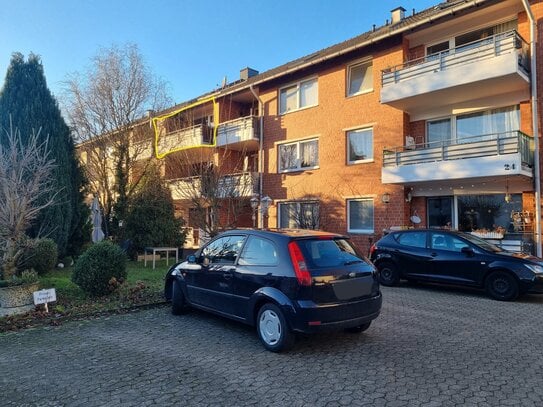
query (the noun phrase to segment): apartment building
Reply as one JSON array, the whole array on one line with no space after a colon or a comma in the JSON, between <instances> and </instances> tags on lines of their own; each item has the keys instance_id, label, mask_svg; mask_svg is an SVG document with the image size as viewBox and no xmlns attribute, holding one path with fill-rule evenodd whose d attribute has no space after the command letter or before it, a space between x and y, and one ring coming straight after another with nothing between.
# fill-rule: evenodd
<instances>
[{"instance_id":1,"label":"apartment building","mask_svg":"<svg viewBox=\"0 0 543 407\"><path fill-rule=\"evenodd\" d=\"M421 12L408 12L401 7L392 11L387 24L340 43L262 73L249 68L241 71L240 79L204 96L156 114L153 119L158 138L154 150L164 164L164 174L170 183L179 213L194 227L194 244L198 244L198 215L220 219L222 225L320 228L349 235L365 250L388 229L416 227L451 228L470 232L513 249L541 254L539 148L540 106L536 101L541 88L541 51L531 54L537 37L537 24L543 16L543 3L538 1L504 0L462 0L443 2ZM268 209L257 207L265 196L272 199Z\"/></svg>"}]
</instances>

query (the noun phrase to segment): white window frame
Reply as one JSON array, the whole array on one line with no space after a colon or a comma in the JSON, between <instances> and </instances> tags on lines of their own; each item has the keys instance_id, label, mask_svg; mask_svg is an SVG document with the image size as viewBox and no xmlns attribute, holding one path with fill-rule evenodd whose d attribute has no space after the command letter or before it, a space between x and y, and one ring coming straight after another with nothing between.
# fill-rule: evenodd
<instances>
[{"instance_id":1,"label":"white window frame","mask_svg":"<svg viewBox=\"0 0 543 407\"><path fill-rule=\"evenodd\" d=\"M318 106L318 77L314 77L306 78L297 82L291 83L278 89L278 114L282 115L301 110L307 109L313 107ZM315 104L308 105L304 106L300 106L301 100L301 93L300 91L302 83L310 82L315 81L317 87L316 90L316 98L317 100ZM293 109L289 110L283 111L283 107L281 103L282 98L281 97L283 91L294 86L296 87L297 103L297 107Z\"/></svg>"},{"instance_id":2,"label":"white window frame","mask_svg":"<svg viewBox=\"0 0 543 407\"><path fill-rule=\"evenodd\" d=\"M348 233L359 234L370 234L374 233L375 229L375 207L374 198L370 197L363 197L359 198L355 198L347 199L347 227ZM350 214L351 208L350 206L351 202L359 202L362 201L368 201L372 203L374 213L372 221L372 229L352 229L350 223L351 223Z\"/></svg>"},{"instance_id":3,"label":"white window frame","mask_svg":"<svg viewBox=\"0 0 543 407\"><path fill-rule=\"evenodd\" d=\"M367 126L369 127L364 126L364 127L350 129L346 130L347 156L347 161L348 165L352 165L364 163L370 163L374 162L374 130L373 126ZM367 130L371 130L372 138L371 149L372 157L370 158L358 160L350 160L350 147L349 134L360 131L365 131Z\"/></svg>"},{"instance_id":4,"label":"white window frame","mask_svg":"<svg viewBox=\"0 0 543 407\"><path fill-rule=\"evenodd\" d=\"M281 206L284 205L296 205L296 209L299 213L301 210L301 204L308 204L315 205L319 213L321 209L319 200L294 200L292 201L283 201L277 203L277 228L282 228L281 225L283 219L281 213L282 213ZM317 225L317 229L321 226L319 225L321 224Z\"/></svg>"},{"instance_id":5,"label":"white window frame","mask_svg":"<svg viewBox=\"0 0 543 407\"><path fill-rule=\"evenodd\" d=\"M319 137L313 137L309 138L292 142L277 144L277 162L278 172L281 173L297 172L302 171L317 169L319 168ZM313 166L305 167L300 166L302 161L300 154L301 149L300 144L317 141L317 165ZM292 145L296 145L296 161L297 165L295 168L281 169L281 146L290 146Z\"/></svg>"},{"instance_id":6,"label":"white window frame","mask_svg":"<svg viewBox=\"0 0 543 407\"><path fill-rule=\"evenodd\" d=\"M351 64L347 68L347 84L346 89L347 97L351 97L360 95L373 92L374 91L373 82L373 58L368 58L363 60L357 61ZM367 65L369 64L371 65L372 73L372 84L371 88L352 93L350 93L351 83L351 77L352 69L359 66L363 65Z\"/></svg>"}]
</instances>

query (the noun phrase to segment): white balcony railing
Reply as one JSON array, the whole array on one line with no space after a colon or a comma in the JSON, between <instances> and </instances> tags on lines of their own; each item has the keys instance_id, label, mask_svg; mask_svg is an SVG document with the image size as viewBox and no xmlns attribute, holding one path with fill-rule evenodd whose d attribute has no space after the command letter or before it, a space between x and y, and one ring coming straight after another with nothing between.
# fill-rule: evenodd
<instances>
[{"instance_id":1,"label":"white balcony railing","mask_svg":"<svg viewBox=\"0 0 543 407\"><path fill-rule=\"evenodd\" d=\"M258 192L258 173L245 172L244 173L228 174L216 179L211 176L206 182L205 177L197 176L174 179L169 181L169 185L172 192L172 198L175 200L190 200L206 196L210 197L225 198L249 197Z\"/></svg>"},{"instance_id":2,"label":"white balcony railing","mask_svg":"<svg viewBox=\"0 0 543 407\"><path fill-rule=\"evenodd\" d=\"M198 146L210 144L211 140L210 136L211 132L210 127L201 124L170 132L160 136L158 140L158 150L160 154L163 154L170 151L182 148L198 147Z\"/></svg>"},{"instance_id":3,"label":"white balcony railing","mask_svg":"<svg viewBox=\"0 0 543 407\"><path fill-rule=\"evenodd\" d=\"M259 121L257 116L248 116L224 122L220 124L217 130L217 145L220 146L254 140L259 138Z\"/></svg>"},{"instance_id":4,"label":"white balcony railing","mask_svg":"<svg viewBox=\"0 0 543 407\"><path fill-rule=\"evenodd\" d=\"M504 133L484 135L456 140L415 145L383 150L382 182L386 184L404 184L408 183L458 179L478 178L520 175L530 180L533 176L533 158L534 147L533 138L516 131Z\"/></svg>"},{"instance_id":5,"label":"white balcony railing","mask_svg":"<svg viewBox=\"0 0 543 407\"><path fill-rule=\"evenodd\" d=\"M510 31L505 33L501 33L454 48L420 58L408 61L404 63L382 71L382 88L395 84L411 80L426 75L453 69L460 66L473 63L488 63L488 60L504 54L515 53L518 57L518 65L525 73L529 73L529 45L520 37L516 31Z\"/></svg>"}]
</instances>

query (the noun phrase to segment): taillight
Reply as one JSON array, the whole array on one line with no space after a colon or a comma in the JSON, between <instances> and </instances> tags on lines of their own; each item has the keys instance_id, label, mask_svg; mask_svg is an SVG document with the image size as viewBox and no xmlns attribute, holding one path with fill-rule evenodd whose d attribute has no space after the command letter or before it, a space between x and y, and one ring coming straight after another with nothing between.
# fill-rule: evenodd
<instances>
[{"instance_id":1,"label":"taillight","mask_svg":"<svg viewBox=\"0 0 543 407\"><path fill-rule=\"evenodd\" d=\"M368 256L370 259L377 248L375 244L372 244L369 250L369 256Z\"/></svg>"},{"instance_id":2,"label":"taillight","mask_svg":"<svg viewBox=\"0 0 543 407\"><path fill-rule=\"evenodd\" d=\"M288 248L293 265L296 276L299 284L303 286L310 286L312 281L305 259L297 243L293 241L288 244Z\"/></svg>"}]
</instances>

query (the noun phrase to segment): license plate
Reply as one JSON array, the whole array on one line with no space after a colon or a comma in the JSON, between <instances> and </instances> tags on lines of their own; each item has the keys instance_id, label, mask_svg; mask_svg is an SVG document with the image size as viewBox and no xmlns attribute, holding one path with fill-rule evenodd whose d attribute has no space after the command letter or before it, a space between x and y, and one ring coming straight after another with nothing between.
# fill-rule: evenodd
<instances>
[{"instance_id":1,"label":"license plate","mask_svg":"<svg viewBox=\"0 0 543 407\"><path fill-rule=\"evenodd\" d=\"M372 289L373 281L372 279L364 278L358 278L356 279L350 279L339 281L333 282L333 289L336 296L339 300L346 300L354 298L366 296L370 294Z\"/></svg>"}]
</instances>

